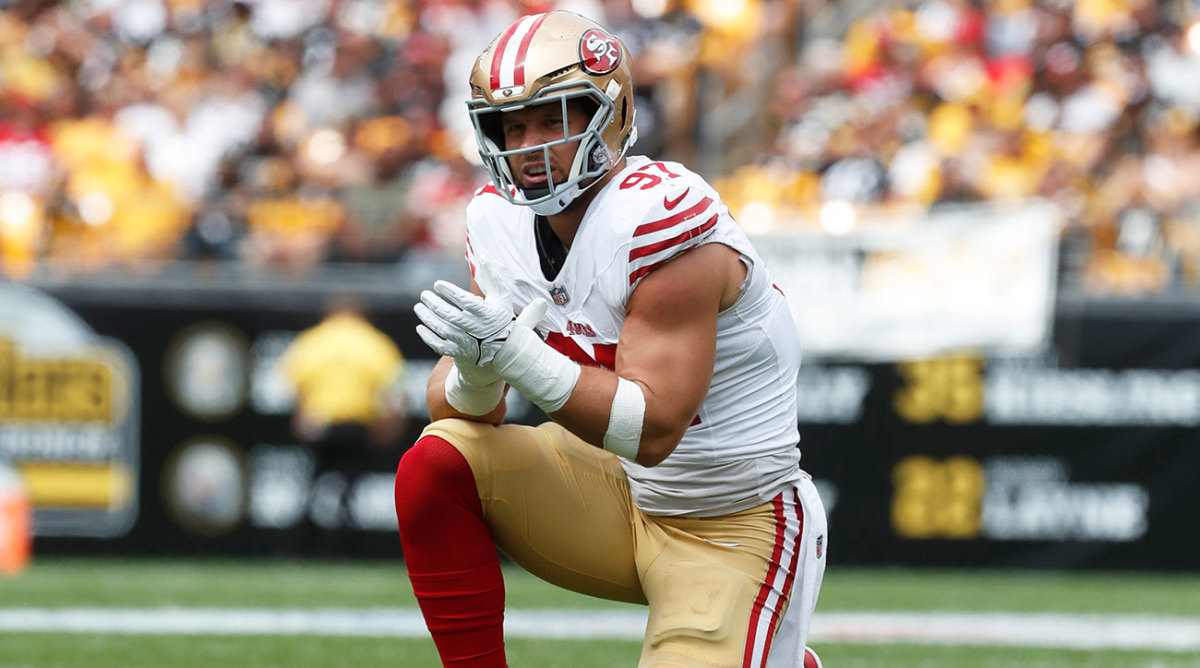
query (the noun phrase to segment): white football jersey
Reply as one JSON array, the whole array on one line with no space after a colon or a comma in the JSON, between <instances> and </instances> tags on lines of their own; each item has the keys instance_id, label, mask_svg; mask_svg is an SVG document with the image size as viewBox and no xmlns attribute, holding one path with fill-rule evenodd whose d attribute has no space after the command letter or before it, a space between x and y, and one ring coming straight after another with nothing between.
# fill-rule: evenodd
<instances>
[{"instance_id":1,"label":"white football jersey","mask_svg":"<svg viewBox=\"0 0 1200 668\"><path fill-rule=\"evenodd\" d=\"M593 199L557 277L548 281L543 274L536 243L534 213L529 208L509 203L490 186L481 188L467 208L467 257L474 279L488 298L508 303L518 312L537 297L545 298L551 305L537 329L547 343L579 363L612 369L628 301L641 279L678 254L705 243L721 243L738 251L749 272L736 303L718 315L715 364L708 393L677 448L660 465L650 468L622 459L637 506L649 514L707 516L726 514L766 502L799 477L796 384L801 357L797 331L782 293L772 284L764 264L713 188L702 178L676 162L657 162L631 155L624 170L613 177Z\"/></svg>"}]
</instances>

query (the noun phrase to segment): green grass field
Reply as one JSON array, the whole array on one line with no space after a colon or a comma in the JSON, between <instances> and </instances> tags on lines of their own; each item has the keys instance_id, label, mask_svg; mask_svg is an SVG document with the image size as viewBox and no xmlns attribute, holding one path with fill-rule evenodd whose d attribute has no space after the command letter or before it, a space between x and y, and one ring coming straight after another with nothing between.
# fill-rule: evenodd
<instances>
[{"instance_id":1,"label":"green grass field","mask_svg":"<svg viewBox=\"0 0 1200 668\"><path fill-rule=\"evenodd\" d=\"M0 578L0 611L19 613L21 609L144 608L166 611L193 608L279 609L416 609L402 567L393 564L247 561L131 561L40 558L26 572L14 578ZM1200 576L830 569L817 612L908 611L1119 614L1168 615L1200 619ZM397 666L419 668L439 666L429 638L355 637L314 635L136 635L26 631L0 632L0 667L140 667ZM860 667L914 668L968 666L1200 667L1200 652L1081 650L1018 647L814 643L829 668ZM635 641L514 638L509 641L509 661L514 668L590 668L636 666L639 646ZM517 570L509 570L507 578L509 609L576 609L630 611L637 607L591 599L552 588Z\"/></svg>"}]
</instances>

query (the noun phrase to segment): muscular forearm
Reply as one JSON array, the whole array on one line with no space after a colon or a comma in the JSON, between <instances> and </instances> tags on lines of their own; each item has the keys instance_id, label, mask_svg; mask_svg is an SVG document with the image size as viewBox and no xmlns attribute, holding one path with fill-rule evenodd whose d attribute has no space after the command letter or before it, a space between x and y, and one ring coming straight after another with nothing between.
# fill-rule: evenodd
<instances>
[{"instance_id":1,"label":"muscular forearm","mask_svg":"<svg viewBox=\"0 0 1200 668\"><path fill-rule=\"evenodd\" d=\"M567 401L560 410L551 413L550 417L586 442L602 447L603 440L609 419L609 410L617 385L617 377L614 373L597 368L583 368L575 387Z\"/></svg>"},{"instance_id":2,"label":"muscular forearm","mask_svg":"<svg viewBox=\"0 0 1200 668\"><path fill-rule=\"evenodd\" d=\"M427 386L427 403L431 420L436 420L450 418L458 418L497 425L503 421L506 411L506 404L503 397L493 411L483 415L471 415L463 413L453 408L446 399L445 383L448 375L454 366L453 359L444 356L437 364L431 373Z\"/></svg>"},{"instance_id":3,"label":"muscular forearm","mask_svg":"<svg viewBox=\"0 0 1200 668\"><path fill-rule=\"evenodd\" d=\"M602 447L610 428L611 413L618 384L618 374L604 369L589 367L583 369L572 393L561 409L550 414L551 418L588 443ZM663 402L651 402L652 391L643 383L635 382L647 402L641 422L641 430L636 461L645 466L655 466L673 451L687 427L691 416L674 416L665 414Z\"/></svg>"}]
</instances>

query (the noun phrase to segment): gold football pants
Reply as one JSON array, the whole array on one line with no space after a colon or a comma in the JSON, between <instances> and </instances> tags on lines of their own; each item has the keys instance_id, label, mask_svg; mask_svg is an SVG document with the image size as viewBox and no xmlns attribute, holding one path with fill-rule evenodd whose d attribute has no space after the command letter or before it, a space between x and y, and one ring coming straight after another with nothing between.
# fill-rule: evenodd
<instances>
[{"instance_id":1,"label":"gold football pants","mask_svg":"<svg viewBox=\"0 0 1200 668\"><path fill-rule=\"evenodd\" d=\"M797 666L823 571L824 512L807 475L794 487L786 488L771 502L741 512L709 518L647 516L634 505L624 470L615 455L586 443L557 424L492 426L460 420L441 420L430 425L422 434L442 437L462 453L472 469L486 523L496 544L515 562L542 579L570 590L612 600L650 604L649 618L643 644L640 668L778 667ZM784 619L789 600L798 595L802 603ZM776 648L769 664L766 655L774 643Z\"/></svg>"}]
</instances>

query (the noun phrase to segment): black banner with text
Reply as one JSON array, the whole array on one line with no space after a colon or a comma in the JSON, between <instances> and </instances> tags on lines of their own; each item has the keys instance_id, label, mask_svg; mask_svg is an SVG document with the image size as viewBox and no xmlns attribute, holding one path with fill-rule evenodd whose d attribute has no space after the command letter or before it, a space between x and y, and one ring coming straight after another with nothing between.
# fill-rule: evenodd
<instances>
[{"instance_id":1,"label":"black banner with text","mask_svg":"<svg viewBox=\"0 0 1200 668\"><path fill-rule=\"evenodd\" d=\"M1200 570L1200 545L1193 519L1200 500L1200 309L1078 302L1059 306L1051 351L1037 358L985 358L968 354L894 363L807 360L799 380L802 465L816 480L829 510L831 564L877 565ZM34 336L0 332L0 369L13 389L31 368L57 369L63 396L83 396L74 408L39 412L37 429L14 417L18 399L0 393L0 457L34 476L35 553L73 554L399 557L392 506L393 465L425 424L424 383L434 359L413 332L412 297L370 300L369 319L396 341L408 360L406 386L412 413L407 430L382 463L348 489L336 479L314 475L314 455L295 440L289 424L294 398L276 363L290 340L322 316L321 297L280 300L264 292L235 291L186 302L59 291L32 307L73 312L91 344L72 354L39 352ZM544 416L518 397L510 403L510 419L533 423ZM86 425L93 393L115 407ZM340 498L347 512L333 512Z\"/></svg>"}]
</instances>

